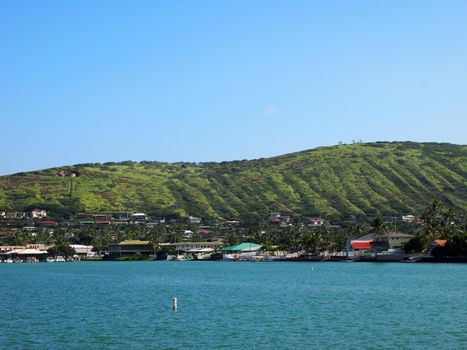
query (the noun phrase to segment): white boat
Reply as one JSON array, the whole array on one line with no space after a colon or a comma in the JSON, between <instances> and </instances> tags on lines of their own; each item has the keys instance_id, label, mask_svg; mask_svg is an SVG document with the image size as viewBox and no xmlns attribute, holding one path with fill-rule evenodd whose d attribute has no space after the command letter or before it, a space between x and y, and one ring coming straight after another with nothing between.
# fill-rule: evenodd
<instances>
[{"instance_id":1,"label":"white boat","mask_svg":"<svg viewBox=\"0 0 467 350\"><path fill-rule=\"evenodd\" d=\"M234 261L238 259L237 254L224 254L223 257L224 260Z\"/></svg>"},{"instance_id":2,"label":"white boat","mask_svg":"<svg viewBox=\"0 0 467 350\"><path fill-rule=\"evenodd\" d=\"M55 259L56 262L65 262L67 261L63 258L65 257L59 256L57 256Z\"/></svg>"},{"instance_id":3,"label":"white boat","mask_svg":"<svg viewBox=\"0 0 467 350\"><path fill-rule=\"evenodd\" d=\"M46 262L56 262L54 258L52 257L47 257Z\"/></svg>"}]
</instances>

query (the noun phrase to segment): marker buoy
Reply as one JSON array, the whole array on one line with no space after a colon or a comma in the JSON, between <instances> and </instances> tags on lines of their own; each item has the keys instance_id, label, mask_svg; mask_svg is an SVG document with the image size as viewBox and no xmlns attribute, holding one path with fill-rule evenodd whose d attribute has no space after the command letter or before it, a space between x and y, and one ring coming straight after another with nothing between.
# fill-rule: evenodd
<instances>
[{"instance_id":1,"label":"marker buoy","mask_svg":"<svg viewBox=\"0 0 467 350\"><path fill-rule=\"evenodd\" d=\"M178 308L177 303L177 299L175 296L172 301L173 301L173 311L176 312Z\"/></svg>"}]
</instances>

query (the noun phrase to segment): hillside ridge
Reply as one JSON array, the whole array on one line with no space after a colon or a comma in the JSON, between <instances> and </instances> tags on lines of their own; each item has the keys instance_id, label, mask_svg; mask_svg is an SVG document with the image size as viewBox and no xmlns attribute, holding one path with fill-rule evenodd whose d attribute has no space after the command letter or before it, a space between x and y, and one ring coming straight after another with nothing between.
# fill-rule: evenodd
<instances>
[{"instance_id":1,"label":"hillside ridge","mask_svg":"<svg viewBox=\"0 0 467 350\"><path fill-rule=\"evenodd\" d=\"M350 144L322 147L266 158L220 162L206 162L196 163L182 162L172 163L145 161L137 162L132 161L97 163L86 163L15 174L0 177L0 210L28 210L34 207L46 208L61 215L81 211L143 211L156 216L183 216L193 215L205 218L252 220L264 218L271 210L298 216L317 214L340 220L350 215L363 216L380 214L391 215L417 212L433 199L437 199L459 210L467 208L467 146L446 143L386 142L374 143ZM58 176L59 170L72 170L77 172L78 177Z\"/></svg>"}]
</instances>

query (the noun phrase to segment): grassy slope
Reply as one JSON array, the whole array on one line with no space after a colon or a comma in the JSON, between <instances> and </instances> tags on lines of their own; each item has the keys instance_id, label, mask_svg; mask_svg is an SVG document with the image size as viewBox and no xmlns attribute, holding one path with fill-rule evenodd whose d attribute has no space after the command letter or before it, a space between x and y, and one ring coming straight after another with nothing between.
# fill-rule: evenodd
<instances>
[{"instance_id":1,"label":"grassy slope","mask_svg":"<svg viewBox=\"0 0 467 350\"><path fill-rule=\"evenodd\" d=\"M196 164L182 163L169 164L156 162L88 164L73 166L83 175L74 180L75 208L90 211L143 211L155 215L196 215L204 218L245 219L263 218L269 211L279 211L299 215L310 213L318 213L331 216L374 214L378 213L389 214L411 213L419 210L431 200L437 198L450 205L463 210L467 207L467 146L427 143L395 142L327 147L259 160ZM36 206L62 207L70 205L66 202L71 179L56 176L57 168L0 177L0 209L21 209Z\"/></svg>"}]
</instances>

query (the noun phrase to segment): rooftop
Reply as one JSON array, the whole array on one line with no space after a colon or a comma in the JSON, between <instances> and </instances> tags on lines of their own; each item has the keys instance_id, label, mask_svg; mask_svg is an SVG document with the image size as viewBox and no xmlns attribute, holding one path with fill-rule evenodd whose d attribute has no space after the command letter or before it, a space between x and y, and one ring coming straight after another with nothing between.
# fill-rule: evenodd
<instances>
[{"instance_id":1,"label":"rooftop","mask_svg":"<svg viewBox=\"0 0 467 350\"><path fill-rule=\"evenodd\" d=\"M414 236L415 235L399 232L388 232L384 234L379 237L386 238L413 238ZM377 237L378 236L374 233L370 233L356 239L356 240L360 240L362 241L367 240L371 240Z\"/></svg>"},{"instance_id":2,"label":"rooftop","mask_svg":"<svg viewBox=\"0 0 467 350\"><path fill-rule=\"evenodd\" d=\"M254 251L264 246L254 243L249 242L245 242L237 245L235 245L229 246L222 249L224 251Z\"/></svg>"},{"instance_id":3,"label":"rooftop","mask_svg":"<svg viewBox=\"0 0 467 350\"><path fill-rule=\"evenodd\" d=\"M117 244L122 245L146 245L150 244L150 241L132 240L126 240L119 243Z\"/></svg>"}]
</instances>

